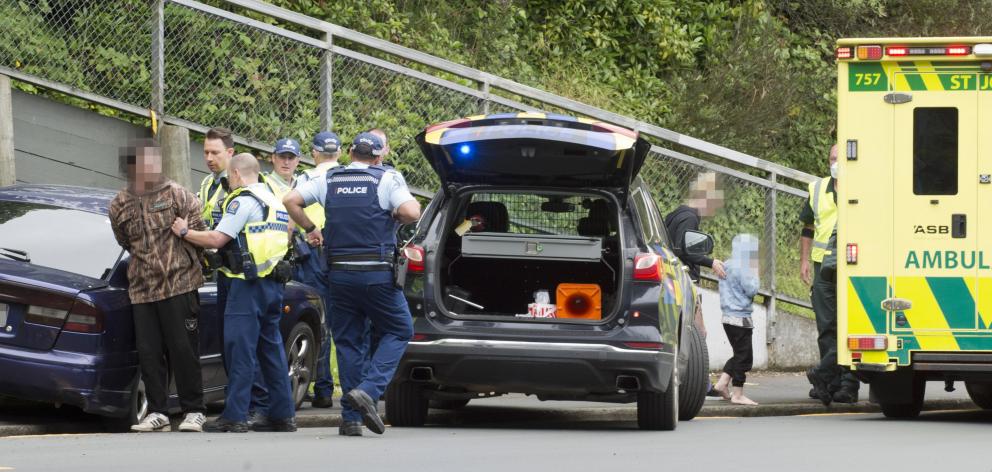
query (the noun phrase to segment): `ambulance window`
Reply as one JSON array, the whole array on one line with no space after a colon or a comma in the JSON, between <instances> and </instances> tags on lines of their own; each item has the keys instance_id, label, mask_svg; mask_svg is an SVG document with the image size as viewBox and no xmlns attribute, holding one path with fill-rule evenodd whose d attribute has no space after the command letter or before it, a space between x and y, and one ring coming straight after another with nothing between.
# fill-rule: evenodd
<instances>
[{"instance_id":1,"label":"ambulance window","mask_svg":"<svg viewBox=\"0 0 992 472\"><path fill-rule=\"evenodd\" d=\"M954 108L914 108L913 181L914 195L953 195L957 193L958 185L958 110Z\"/></svg>"}]
</instances>

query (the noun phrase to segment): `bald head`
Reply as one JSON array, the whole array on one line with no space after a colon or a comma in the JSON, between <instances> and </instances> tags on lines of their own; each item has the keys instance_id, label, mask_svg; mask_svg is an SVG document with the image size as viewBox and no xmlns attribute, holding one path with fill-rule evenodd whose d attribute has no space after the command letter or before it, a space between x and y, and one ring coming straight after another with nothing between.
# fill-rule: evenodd
<instances>
[{"instance_id":1,"label":"bald head","mask_svg":"<svg viewBox=\"0 0 992 472\"><path fill-rule=\"evenodd\" d=\"M236 188L246 186L258 182L258 176L260 172L260 167L257 159L251 153L241 153L232 157L228 166L229 180L232 186Z\"/></svg>"}]
</instances>

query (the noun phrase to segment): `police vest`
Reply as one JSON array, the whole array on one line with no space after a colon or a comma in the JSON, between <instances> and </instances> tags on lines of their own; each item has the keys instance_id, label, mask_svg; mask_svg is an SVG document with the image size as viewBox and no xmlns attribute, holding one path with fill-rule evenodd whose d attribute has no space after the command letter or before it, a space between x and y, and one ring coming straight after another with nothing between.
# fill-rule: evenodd
<instances>
[{"instance_id":1,"label":"police vest","mask_svg":"<svg viewBox=\"0 0 992 472\"><path fill-rule=\"evenodd\" d=\"M212 175L208 175L202 180L199 192L197 195L203 206L201 217L208 228L212 230L220 220L223 214L223 205L220 204L225 193L223 186L219 183L214 187L214 180Z\"/></svg>"},{"instance_id":2,"label":"police vest","mask_svg":"<svg viewBox=\"0 0 992 472\"><path fill-rule=\"evenodd\" d=\"M397 223L389 211L379 206L378 187L387 169L377 166L371 166L364 169L340 167L332 169L326 173L327 191L324 207L326 223L323 232L326 250L330 262L341 261L343 256L352 261L362 260L369 261L392 261L396 245Z\"/></svg>"},{"instance_id":3,"label":"police vest","mask_svg":"<svg viewBox=\"0 0 992 472\"><path fill-rule=\"evenodd\" d=\"M325 222L325 213L323 203L325 202L317 202L305 207L304 212L317 229L323 229ZM322 173L315 168L304 172L308 178L307 181L317 179L326 178L326 172ZM338 165L327 170L327 173L338 167Z\"/></svg>"},{"instance_id":4,"label":"police vest","mask_svg":"<svg viewBox=\"0 0 992 472\"><path fill-rule=\"evenodd\" d=\"M836 203L832 197L826 190L831 177L825 177L809 184L809 202L814 215L814 237L811 257L814 262L822 262L827 250L830 237L836 226L838 216Z\"/></svg>"},{"instance_id":5,"label":"police vest","mask_svg":"<svg viewBox=\"0 0 992 472\"><path fill-rule=\"evenodd\" d=\"M239 234L222 249L225 261L235 260L235 264L227 264L219 269L226 275L233 278L248 279L261 278L269 275L288 251L288 215L281 201L269 192L253 192L244 186L230 193L225 200L223 206L225 210L235 198L242 195L252 197L261 204L263 211L263 220L246 224Z\"/></svg>"},{"instance_id":6,"label":"police vest","mask_svg":"<svg viewBox=\"0 0 992 472\"><path fill-rule=\"evenodd\" d=\"M260 179L262 183L264 183L269 190L275 197L280 200L292 189L284 183L280 176L273 176L272 172L267 174L260 174Z\"/></svg>"}]
</instances>

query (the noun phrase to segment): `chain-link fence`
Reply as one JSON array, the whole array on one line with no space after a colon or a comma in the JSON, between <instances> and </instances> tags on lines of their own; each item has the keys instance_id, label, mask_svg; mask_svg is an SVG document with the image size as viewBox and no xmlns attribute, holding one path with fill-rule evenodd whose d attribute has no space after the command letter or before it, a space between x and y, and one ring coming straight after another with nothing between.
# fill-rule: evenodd
<instances>
[{"instance_id":1,"label":"chain-link fence","mask_svg":"<svg viewBox=\"0 0 992 472\"><path fill-rule=\"evenodd\" d=\"M586 106L566 108L561 97L509 87L491 89L482 73L450 80L455 74L451 70L429 73L430 66L421 59L398 56L395 49L382 49L335 38L332 45L325 32L287 21L285 16L259 20L260 15L240 16L246 1L235 7L221 0L209 0L209 5L190 0L0 0L0 72L20 79L25 86L48 85L86 92L100 103L128 111L156 108L154 97L161 97L165 120L197 127L228 126L244 142L263 154L280 137L292 137L305 142L322 127L330 126L346 141L362 130L377 127L388 132L391 151L388 160L405 175L409 184L427 194L437 190L439 181L412 139L428 124L475 114L532 111L591 116ZM684 202L689 184L702 171L717 171L725 197L724 209L714 217L703 219L703 228L717 238L716 257L727 258L733 235L752 232L763 241L763 289L805 300L806 289L798 279L797 219L804 191L772 189L782 181L769 176L767 167L760 170L731 162L737 170L655 147L640 174L650 185L662 214ZM652 130L649 124L636 122L638 128ZM466 87L466 83L479 83L479 88ZM713 157L703 150L695 155Z\"/></svg>"}]
</instances>

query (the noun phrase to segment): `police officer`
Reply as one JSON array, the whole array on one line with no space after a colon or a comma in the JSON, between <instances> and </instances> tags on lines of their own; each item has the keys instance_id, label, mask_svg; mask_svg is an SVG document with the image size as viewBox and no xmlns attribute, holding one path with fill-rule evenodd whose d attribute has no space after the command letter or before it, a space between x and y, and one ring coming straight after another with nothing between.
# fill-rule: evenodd
<instances>
[{"instance_id":1,"label":"police officer","mask_svg":"<svg viewBox=\"0 0 992 472\"><path fill-rule=\"evenodd\" d=\"M232 132L225 127L214 127L207 131L204 142L204 158L207 166L211 173L203 178L197 195L203 206L202 218L209 230L215 229L223 214L223 204L229 190L227 169L235 150ZM268 394L263 384L260 370L256 370L255 377L252 388L249 422L253 422L256 417L265 419L268 402ZM231 280L222 272L216 272L216 279L219 332L224 333L224 311ZM226 372L230 371L226 356L222 360ZM210 266L212 270L218 269Z\"/></svg>"},{"instance_id":2,"label":"police officer","mask_svg":"<svg viewBox=\"0 0 992 472\"><path fill-rule=\"evenodd\" d=\"M800 220L803 224L801 235L800 267L802 280L811 286L811 300L817 323L818 345L822 368L810 369L806 375L813 386L809 396L820 399L825 405L832 402L855 403L858 399L859 383L852 373L836 368L828 368L823 364L836 364L837 330L836 288L832 286L835 282L822 278L821 264L828 251L828 244L832 233L836 232L837 216L836 192L838 148L836 144L830 150L829 159L831 175L817 180L809 184L809 198L800 215ZM811 269L810 258L813 262Z\"/></svg>"},{"instance_id":3,"label":"police officer","mask_svg":"<svg viewBox=\"0 0 992 472\"><path fill-rule=\"evenodd\" d=\"M325 307L327 335L323 339L317 362L317 369L313 392L314 396L310 405L317 408L330 408L333 404L334 379L330 368L331 332L330 324L332 309L330 302L326 259L321 248L310 249L302 247L307 242L297 243L297 257L299 261L295 267L294 278L321 291ZM311 180L324 178L329 170L339 166L338 161L341 153L339 137L334 132L322 131L314 136L311 145L311 154L316 166L300 174L293 185L298 187ZM304 211L319 231L323 229L325 220L324 215L323 202L317 202L306 207ZM301 259L300 254L307 250L309 254Z\"/></svg>"},{"instance_id":4,"label":"police officer","mask_svg":"<svg viewBox=\"0 0 992 472\"><path fill-rule=\"evenodd\" d=\"M375 433L381 434L386 430L376 411L376 402L390 381L413 333L410 312L402 292L395 284L393 276L397 223L411 223L420 218L420 205L410 193L402 176L397 171L379 166L383 143L371 133L361 133L354 140L350 151L351 165L330 170L322 179L315 179L300 186L283 200L294 221L307 231L307 237L314 244L323 244L328 256L332 308L331 325L336 348L342 388L346 392L343 399L341 435L360 436L362 423ZM378 332L381 341L372 356L372 364L366 376L361 373L365 347L365 327L369 321ZM324 201L326 224L321 232L305 213L304 206Z\"/></svg>"},{"instance_id":5,"label":"police officer","mask_svg":"<svg viewBox=\"0 0 992 472\"><path fill-rule=\"evenodd\" d=\"M227 395L224 411L219 419L207 423L203 429L210 432L247 432L247 419L252 383L257 365L269 390L270 403L267 422L253 424L256 430L281 431L296 431L294 405L286 372L287 364L279 326L284 284L288 277L288 267L284 273L278 265L288 250L288 217L281 202L259 182L259 164L251 154L238 154L231 159L228 174L231 191L223 203L224 213L215 230L203 231L189 230L185 220L177 218L172 226L173 233L199 247L220 249L224 263L219 269L230 279L230 290L224 309L224 354L229 366Z\"/></svg>"},{"instance_id":6,"label":"police officer","mask_svg":"<svg viewBox=\"0 0 992 472\"><path fill-rule=\"evenodd\" d=\"M273 169L271 172L264 174L262 180L277 197L281 200L292 188L295 181L297 169L300 163L300 158L301 154L300 145L297 141L290 138L284 138L277 141L270 159Z\"/></svg>"}]
</instances>

